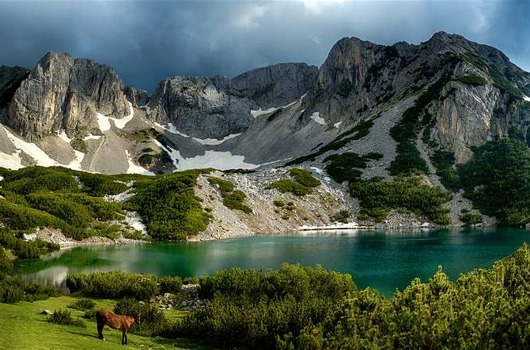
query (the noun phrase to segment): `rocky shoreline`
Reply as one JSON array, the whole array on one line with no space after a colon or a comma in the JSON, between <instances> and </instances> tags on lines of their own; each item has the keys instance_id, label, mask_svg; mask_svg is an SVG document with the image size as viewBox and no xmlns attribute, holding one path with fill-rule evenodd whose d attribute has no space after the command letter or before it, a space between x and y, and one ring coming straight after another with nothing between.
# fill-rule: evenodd
<instances>
[{"instance_id":1,"label":"rocky shoreline","mask_svg":"<svg viewBox=\"0 0 530 350\"><path fill-rule=\"evenodd\" d=\"M47 242L59 245L60 249L72 248L79 246L89 246L96 245L105 246L129 244L142 244L148 242L143 240L130 239L121 237L122 238L115 239L99 236L90 237L79 241L73 239L65 236L60 230L48 228L44 228L42 229L38 229L34 234L25 234L24 237L27 240L33 240L38 239Z\"/></svg>"}]
</instances>

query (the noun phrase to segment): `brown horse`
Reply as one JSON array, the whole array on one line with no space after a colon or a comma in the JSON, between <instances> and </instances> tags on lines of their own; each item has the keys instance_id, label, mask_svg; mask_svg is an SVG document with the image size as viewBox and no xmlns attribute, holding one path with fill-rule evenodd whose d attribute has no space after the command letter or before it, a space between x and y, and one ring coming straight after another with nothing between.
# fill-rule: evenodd
<instances>
[{"instance_id":1,"label":"brown horse","mask_svg":"<svg viewBox=\"0 0 530 350\"><path fill-rule=\"evenodd\" d=\"M140 324L141 313L137 313L129 315L118 315L104 309L102 309L96 313L97 327L99 338L103 340L105 339L102 333L105 323L107 323L111 328L116 329L122 330L122 345L127 345L127 333L130 328L135 322Z\"/></svg>"}]
</instances>

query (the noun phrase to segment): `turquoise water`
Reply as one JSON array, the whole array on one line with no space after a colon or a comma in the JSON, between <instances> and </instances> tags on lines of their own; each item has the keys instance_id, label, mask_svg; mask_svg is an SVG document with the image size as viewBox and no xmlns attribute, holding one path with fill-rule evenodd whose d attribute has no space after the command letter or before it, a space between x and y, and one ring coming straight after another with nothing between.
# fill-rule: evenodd
<instances>
[{"instance_id":1,"label":"turquoise water","mask_svg":"<svg viewBox=\"0 0 530 350\"><path fill-rule=\"evenodd\" d=\"M217 241L185 243L163 243L102 247L81 247L55 252L38 261L27 261L17 267L18 274L24 278L41 281L63 287L67 273L116 270L164 275L197 276L232 267L268 269L277 268L284 262L313 266L320 263L324 268L351 274L359 288L370 286L389 296L397 289L403 289L414 277L420 277L424 281L431 277L440 265L453 280L460 274L476 268L489 267L496 261L512 253L525 242L530 241L530 231L515 229L442 229L434 230L380 231L374 230L360 231L353 233L332 233L260 236Z\"/></svg>"}]
</instances>

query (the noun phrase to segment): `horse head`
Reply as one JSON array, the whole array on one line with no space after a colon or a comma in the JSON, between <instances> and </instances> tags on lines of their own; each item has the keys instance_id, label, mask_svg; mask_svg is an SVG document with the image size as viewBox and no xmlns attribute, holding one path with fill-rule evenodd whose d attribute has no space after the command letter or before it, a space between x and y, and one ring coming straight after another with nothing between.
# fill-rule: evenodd
<instances>
[{"instance_id":1,"label":"horse head","mask_svg":"<svg viewBox=\"0 0 530 350\"><path fill-rule=\"evenodd\" d=\"M137 313L133 314L133 317L136 323L139 324L141 323L141 317L142 313L140 312L135 312Z\"/></svg>"}]
</instances>

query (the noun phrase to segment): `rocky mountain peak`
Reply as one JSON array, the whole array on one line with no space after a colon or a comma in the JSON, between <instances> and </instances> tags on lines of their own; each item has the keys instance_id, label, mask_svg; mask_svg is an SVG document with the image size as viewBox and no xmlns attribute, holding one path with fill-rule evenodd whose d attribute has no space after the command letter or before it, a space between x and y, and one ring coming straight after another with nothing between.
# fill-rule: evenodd
<instances>
[{"instance_id":1,"label":"rocky mountain peak","mask_svg":"<svg viewBox=\"0 0 530 350\"><path fill-rule=\"evenodd\" d=\"M65 53L48 52L39 62L28 78L23 81L13 96L7 116L7 124L29 140L39 139L48 134L55 133L62 129L66 130L67 135L72 136L85 133L92 128L97 128L96 113L114 117L121 118L129 113L129 108L124 91L124 84L114 71L109 67L88 59L75 59Z\"/></svg>"},{"instance_id":2,"label":"rocky mountain peak","mask_svg":"<svg viewBox=\"0 0 530 350\"><path fill-rule=\"evenodd\" d=\"M380 46L367 41L363 41L355 37L350 38L344 38L338 41L332 48L320 70L318 80L320 87L325 90L337 84L340 90L348 91L354 89L359 83L363 81L369 68L376 60L376 51Z\"/></svg>"}]
</instances>

